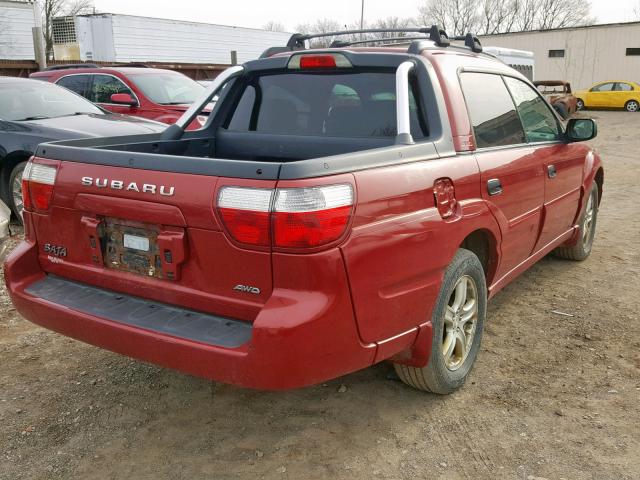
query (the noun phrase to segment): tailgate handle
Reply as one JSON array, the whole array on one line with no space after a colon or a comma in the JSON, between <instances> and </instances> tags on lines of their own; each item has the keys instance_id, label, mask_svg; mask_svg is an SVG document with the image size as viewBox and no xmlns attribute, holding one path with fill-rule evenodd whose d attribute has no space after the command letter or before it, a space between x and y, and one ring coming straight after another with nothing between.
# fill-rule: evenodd
<instances>
[{"instance_id":1,"label":"tailgate handle","mask_svg":"<svg viewBox=\"0 0 640 480\"><path fill-rule=\"evenodd\" d=\"M103 265L103 259L101 243L101 227L102 223L98 218L87 216L82 216L81 222L88 236L89 244L91 251L93 264L94 263L98 265Z\"/></svg>"},{"instance_id":2,"label":"tailgate handle","mask_svg":"<svg viewBox=\"0 0 640 480\"><path fill-rule=\"evenodd\" d=\"M179 280L180 276L180 266L186 259L186 246L184 229L176 228L164 227L157 236L158 248L161 259L163 277L172 280Z\"/></svg>"}]
</instances>

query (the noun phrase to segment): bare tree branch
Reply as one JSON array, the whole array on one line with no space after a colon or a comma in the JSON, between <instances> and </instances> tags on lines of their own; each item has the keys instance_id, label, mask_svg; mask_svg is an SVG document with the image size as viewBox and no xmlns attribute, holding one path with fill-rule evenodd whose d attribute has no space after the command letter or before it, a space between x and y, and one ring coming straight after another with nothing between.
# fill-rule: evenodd
<instances>
[{"instance_id":1,"label":"bare tree branch","mask_svg":"<svg viewBox=\"0 0 640 480\"><path fill-rule=\"evenodd\" d=\"M325 18L326 19L318 19L314 24L305 23L297 25L296 30L297 32L310 34L317 33L326 33L338 31L345 29L345 26L341 26L337 21ZM312 48L321 48L328 47L337 37L320 37L322 38L312 39L310 43Z\"/></svg>"},{"instance_id":2,"label":"bare tree branch","mask_svg":"<svg viewBox=\"0 0 640 480\"><path fill-rule=\"evenodd\" d=\"M281 32L285 32L286 30L284 24L280 22L271 20L265 24L264 23L263 29L268 31Z\"/></svg>"}]
</instances>

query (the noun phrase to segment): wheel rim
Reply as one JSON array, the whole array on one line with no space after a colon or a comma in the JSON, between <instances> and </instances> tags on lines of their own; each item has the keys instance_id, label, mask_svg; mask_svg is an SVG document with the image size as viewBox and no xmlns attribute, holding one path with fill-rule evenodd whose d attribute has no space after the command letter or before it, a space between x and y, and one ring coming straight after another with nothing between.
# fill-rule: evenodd
<instances>
[{"instance_id":1,"label":"wheel rim","mask_svg":"<svg viewBox=\"0 0 640 480\"><path fill-rule=\"evenodd\" d=\"M463 365L470 352L476 332L478 313L478 300L477 287L474 280L470 276L466 275L458 279L448 302L445 313L443 335L441 348L446 367L450 370L455 371Z\"/></svg>"},{"instance_id":2,"label":"wheel rim","mask_svg":"<svg viewBox=\"0 0 640 480\"><path fill-rule=\"evenodd\" d=\"M589 246L591 240L591 236L593 229L593 222L595 214L595 207L594 196L592 193L589 197L585 211L585 214L582 229L582 240L585 247Z\"/></svg>"},{"instance_id":3,"label":"wheel rim","mask_svg":"<svg viewBox=\"0 0 640 480\"><path fill-rule=\"evenodd\" d=\"M578 101L577 104L577 108L578 110L582 110L584 107L584 103L582 101Z\"/></svg>"},{"instance_id":4,"label":"wheel rim","mask_svg":"<svg viewBox=\"0 0 640 480\"><path fill-rule=\"evenodd\" d=\"M23 206L22 185L22 175L17 175L14 179L12 187L12 193L13 201L16 213L22 218L23 214L24 204Z\"/></svg>"},{"instance_id":5,"label":"wheel rim","mask_svg":"<svg viewBox=\"0 0 640 480\"><path fill-rule=\"evenodd\" d=\"M639 105L637 102L633 101L632 101L627 104L627 110L632 112L636 112L638 109Z\"/></svg>"}]
</instances>

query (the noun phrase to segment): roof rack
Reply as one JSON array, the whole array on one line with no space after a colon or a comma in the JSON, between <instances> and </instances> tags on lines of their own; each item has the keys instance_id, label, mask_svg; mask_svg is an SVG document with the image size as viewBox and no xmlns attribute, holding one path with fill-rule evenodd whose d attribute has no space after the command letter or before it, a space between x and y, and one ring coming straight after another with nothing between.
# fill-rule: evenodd
<instances>
[{"instance_id":1,"label":"roof rack","mask_svg":"<svg viewBox=\"0 0 640 480\"><path fill-rule=\"evenodd\" d=\"M348 35L359 35L367 33L415 33L422 34L426 36L400 37L383 38L385 37L354 40L335 40L331 43L330 48L338 48L361 44L388 41L412 41L408 51L417 54L429 46L423 43L426 40L433 42L437 47L449 47L451 40L464 41L464 46L476 53L482 52L482 45L477 36L471 33L461 36L450 38L445 31L436 25L429 27L387 28L358 29L311 34L296 33L291 36L286 46L278 46L267 49L259 58L265 58L280 53L306 49L305 41L318 38L334 37Z\"/></svg>"},{"instance_id":2,"label":"roof rack","mask_svg":"<svg viewBox=\"0 0 640 480\"><path fill-rule=\"evenodd\" d=\"M81 63L77 64L69 64L57 65L51 66L46 68L45 71L66 70L66 69L89 68L101 68L97 65L92 63Z\"/></svg>"},{"instance_id":3,"label":"roof rack","mask_svg":"<svg viewBox=\"0 0 640 480\"><path fill-rule=\"evenodd\" d=\"M148 64L137 62L130 62L132 63L121 64L114 66L117 67L138 68L150 68Z\"/></svg>"}]
</instances>

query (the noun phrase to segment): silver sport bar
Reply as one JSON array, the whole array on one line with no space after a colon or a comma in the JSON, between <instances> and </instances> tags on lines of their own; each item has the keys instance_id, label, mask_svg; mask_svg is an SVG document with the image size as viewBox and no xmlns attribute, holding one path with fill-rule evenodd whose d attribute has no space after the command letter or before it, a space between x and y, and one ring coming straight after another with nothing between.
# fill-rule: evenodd
<instances>
[{"instance_id":1,"label":"silver sport bar","mask_svg":"<svg viewBox=\"0 0 640 480\"><path fill-rule=\"evenodd\" d=\"M240 75L244 72L244 67L240 65L229 68L225 70L216 77L213 82L205 91L201 97L193 103L185 113L177 120L175 124L170 126L162 133L161 137L165 140L175 140L180 138L186 129L196 117L208 104L215 95L227 81Z\"/></svg>"},{"instance_id":2,"label":"silver sport bar","mask_svg":"<svg viewBox=\"0 0 640 480\"><path fill-rule=\"evenodd\" d=\"M397 144L406 145L414 143L411 133L410 125L409 84L409 77L410 73L414 67L414 62L406 61L399 65L396 71L396 105L397 127L397 134L395 142Z\"/></svg>"}]
</instances>

